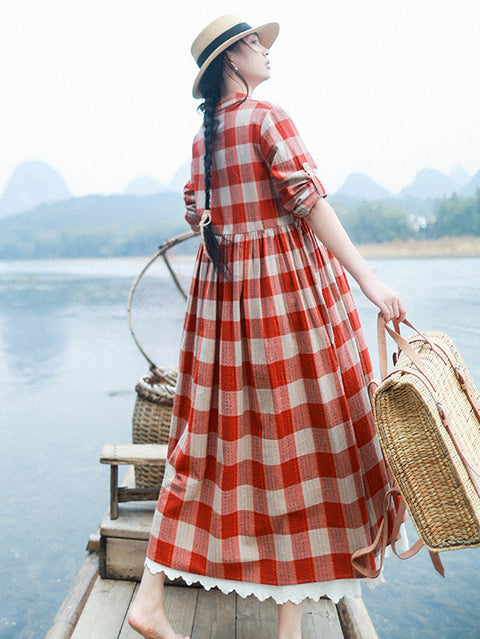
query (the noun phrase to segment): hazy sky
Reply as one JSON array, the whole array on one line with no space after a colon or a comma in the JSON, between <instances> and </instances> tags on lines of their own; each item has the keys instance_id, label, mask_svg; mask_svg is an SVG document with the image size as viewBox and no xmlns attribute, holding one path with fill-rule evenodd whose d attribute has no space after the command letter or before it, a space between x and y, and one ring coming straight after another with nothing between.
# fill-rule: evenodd
<instances>
[{"instance_id":1,"label":"hazy sky","mask_svg":"<svg viewBox=\"0 0 480 639\"><path fill-rule=\"evenodd\" d=\"M91 0L4 0L0 17L0 193L18 162L43 159L61 172L74 195L121 192L131 178L147 174L166 183L190 155L191 140L201 122L190 90L197 70L189 49L193 38L209 21L225 13L234 13L254 26L269 21L280 21L280 36L271 49L272 79L258 88L255 96L281 104L292 116L319 167L319 174L328 191L335 191L352 171L364 172L394 192L408 184L422 167L432 167L448 173L458 164L472 174L480 169L480 3L476 0L315 0L262 2L258 0Z\"/></svg>"}]
</instances>

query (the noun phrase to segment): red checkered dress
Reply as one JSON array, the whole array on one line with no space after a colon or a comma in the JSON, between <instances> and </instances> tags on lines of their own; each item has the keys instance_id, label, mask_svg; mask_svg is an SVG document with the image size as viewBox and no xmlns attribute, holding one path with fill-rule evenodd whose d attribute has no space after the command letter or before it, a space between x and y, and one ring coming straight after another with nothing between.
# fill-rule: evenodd
<instances>
[{"instance_id":1,"label":"red checkered dress","mask_svg":"<svg viewBox=\"0 0 480 639\"><path fill-rule=\"evenodd\" d=\"M147 565L154 571L156 563L170 576L187 575L205 584L224 586L226 580L241 594L257 593L256 583L281 602L278 587L302 586L305 596L313 596L307 585L359 578L350 563L350 554L371 542L377 529L388 484L385 466L374 428L366 385L371 376L371 364L348 283L340 264L316 239L303 218L325 192L315 173L315 165L292 122L281 108L249 98L240 105L238 95L219 104L212 177L211 206L213 228L233 276L231 282L218 275L202 245L199 249L188 299L180 357L178 386L174 404L166 470L159 496L147 554ZM196 229L204 209L203 128L193 143L192 182L186 185L187 220ZM250 584L246 593L236 583Z\"/></svg>"}]
</instances>

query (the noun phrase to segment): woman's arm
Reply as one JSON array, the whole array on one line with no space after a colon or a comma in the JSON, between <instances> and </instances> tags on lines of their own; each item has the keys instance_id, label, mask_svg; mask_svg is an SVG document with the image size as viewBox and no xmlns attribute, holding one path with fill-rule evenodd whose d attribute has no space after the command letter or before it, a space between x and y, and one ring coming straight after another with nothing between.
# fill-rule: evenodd
<instances>
[{"instance_id":1,"label":"woman's arm","mask_svg":"<svg viewBox=\"0 0 480 639\"><path fill-rule=\"evenodd\" d=\"M305 219L315 234L320 240L333 254L356 281L367 298L379 308L386 322L394 319L403 320L406 315L406 309L399 295L377 278L372 272L353 244L332 208L324 198L319 198Z\"/></svg>"}]
</instances>

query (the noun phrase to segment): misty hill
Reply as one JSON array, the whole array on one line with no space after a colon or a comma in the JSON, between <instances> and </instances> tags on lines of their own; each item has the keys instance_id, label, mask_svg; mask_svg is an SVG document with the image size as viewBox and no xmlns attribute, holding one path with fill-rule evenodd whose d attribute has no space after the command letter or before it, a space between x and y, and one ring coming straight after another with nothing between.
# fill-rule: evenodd
<instances>
[{"instance_id":1,"label":"misty hill","mask_svg":"<svg viewBox=\"0 0 480 639\"><path fill-rule=\"evenodd\" d=\"M419 199L436 198L446 197L451 195L455 192L460 192L462 188L459 183L453 176L448 176L437 170L428 168L423 168L416 176L412 183L400 191L400 197L410 197Z\"/></svg>"},{"instance_id":2,"label":"misty hill","mask_svg":"<svg viewBox=\"0 0 480 639\"><path fill-rule=\"evenodd\" d=\"M10 179L1 200L4 216L0 218L0 259L149 255L165 240L189 229L184 219L183 185L188 178L190 165L186 164L178 169L170 182L171 190L154 178L144 176L132 181L127 188L131 194L99 195L72 198L62 178L54 169L41 162L29 162L19 165ZM388 232L396 237L418 233L441 233L451 232L450 218L456 214L455 234L465 230L472 219L471 207L480 197L476 195L480 185L480 170L472 178L458 166L449 176L431 169L424 169L418 173L413 182L398 195L394 195L367 176L359 173L351 174L330 200L349 229L353 232L357 218L363 234L367 226L366 221L373 215L376 225L381 220L383 238ZM27 211L12 213L16 208L27 206L31 201L38 202ZM454 192L460 197L451 202L443 199ZM45 198L58 200L50 203L37 203ZM368 241L357 233L354 241ZM475 226L470 232L476 235Z\"/></svg>"},{"instance_id":3,"label":"misty hill","mask_svg":"<svg viewBox=\"0 0 480 639\"><path fill-rule=\"evenodd\" d=\"M463 189L471 180L471 176L460 166L457 166L451 171L450 176L454 181L456 185L459 190Z\"/></svg>"},{"instance_id":4,"label":"misty hill","mask_svg":"<svg viewBox=\"0 0 480 639\"><path fill-rule=\"evenodd\" d=\"M475 196L478 189L480 189L480 169L463 188L460 194L465 197L471 197Z\"/></svg>"},{"instance_id":5,"label":"misty hill","mask_svg":"<svg viewBox=\"0 0 480 639\"><path fill-rule=\"evenodd\" d=\"M24 213L9 217L0 221L0 232L16 232L28 229L35 230L47 230L64 228L77 229L91 229L97 227L129 228L137 224L155 224L178 225L182 220L184 206L183 199L180 194L167 192L146 196L108 195L92 195L70 199L52 204L44 204Z\"/></svg>"},{"instance_id":6,"label":"misty hill","mask_svg":"<svg viewBox=\"0 0 480 639\"><path fill-rule=\"evenodd\" d=\"M147 195L155 193L168 191L182 193L185 185L190 176L190 163L188 162L178 168L168 184L164 184L160 181L150 176L140 176L130 181L125 189L125 194L140 195Z\"/></svg>"},{"instance_id":7,"label":"misty hill","mask_svg":"<svg viewBox=\"0 0 480 639\"><path fill-rule=\"evenodd\" d=\"M29 161L17 166L8 181L0 200L0 218L26 211L41 204L61 201L73 197L60 173L45 162L37 161Z\"/></svg>"},{"instance_id":8,"label":"misty hill","mask_svg":"<svg viewBox=\"0 0 480 639\"><path fill-rule=\"evenodd\" d=\"M178 168L175 173L168 185L169 189L173 191L183 193L184 186L190 178L191 170L191 165L189 161Z\"/></svg>"},{"instance_id":9,"label":"misty hill","mask_svg":"<svg viewBox=\"0 0 480 639\"><path fill-rule=\"evenodd\" d=\"M379 200L391 198L392 194L385 188L381 186L369 177L366 175L359 173L351 173L342 186L336 191L335 196L361 200Z\"/></svg>"},{"instance_id":10,"label":"misty hill","mask_svg":"<svg viewBox=\"0 0 480 639\"><path fill-rule=\"evenodd\" d=\"M184 205L182 196L177 193L161 193L147 196L112 195L108 196L94 195L39 206L25 213L12 216L0 220L0 259L51 257L108 256L117 255L144 255L153 253L162 241L188 229L184 217Z\"/></svg>"},{"instance_id":11,"label":"misty hill","mask_svg":"<svg viewBox=\"0 0 480 639\"><path fill-rule=\"evenodd\" d=\"M158 180L150 176L140 176L135 178L128 183L125 189L124 193L128 195L141 195L139 196L149 195L161 192L165 190L164 184Z\"/></svg>"}]
</instances>

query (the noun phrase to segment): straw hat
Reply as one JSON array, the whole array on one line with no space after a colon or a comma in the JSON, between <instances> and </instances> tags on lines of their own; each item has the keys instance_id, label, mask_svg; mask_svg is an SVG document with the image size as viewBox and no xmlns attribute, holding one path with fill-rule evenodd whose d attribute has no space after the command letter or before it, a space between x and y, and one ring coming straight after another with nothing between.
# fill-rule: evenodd
<instances>
[{"instance_id":1,"label":"straw hat","mask_svg":"<svg viewBox=\"0 0 480 639\"><path fill-rule=\"evenodd\" d=\"M207 68L214 59L231 45L252 33L256 33L262 45L269 49L279 33L279 23L270 23L254 28L234 15L226 15L217 19L204 28L194 41L191 48L191 52L200 70L195 80L192 92L195 98L201 98L202 94L199 90L199 83Z\"/></svg>"}]
</instances>

